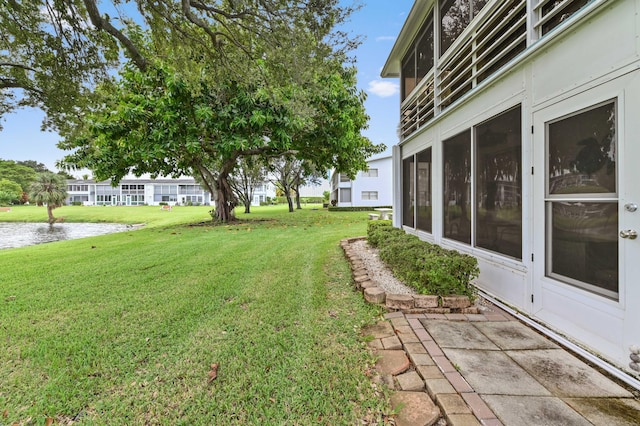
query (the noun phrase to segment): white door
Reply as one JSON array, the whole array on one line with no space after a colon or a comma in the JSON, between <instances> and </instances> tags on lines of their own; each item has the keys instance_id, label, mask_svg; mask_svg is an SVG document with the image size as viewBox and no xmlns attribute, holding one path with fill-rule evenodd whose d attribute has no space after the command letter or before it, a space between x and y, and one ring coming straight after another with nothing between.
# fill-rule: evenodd
<instances>
[{"instance_id":1,"label":"white door","mask_svg":"<svg viewBox=\"0 0 640 426\"><path fill-rule=\"evenodd\" d=\"M629 345L640 344L640 308L640 241L633 233L640 230L640 210L634 207L640 204L640 129L640 74L634 73L595 87L537 110L533 115L534 132L533 141L534 160L533 315L561 332L623 367L629 364Z\"/></svg>"}]
</instances>

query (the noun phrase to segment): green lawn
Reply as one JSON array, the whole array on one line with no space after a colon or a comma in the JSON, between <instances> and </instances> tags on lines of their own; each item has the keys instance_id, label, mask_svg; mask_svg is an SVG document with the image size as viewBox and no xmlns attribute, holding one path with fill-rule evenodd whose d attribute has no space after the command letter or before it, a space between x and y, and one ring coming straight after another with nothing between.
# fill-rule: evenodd
<instances>
[{"instance_id":1,"label":"green lawn","mask_svg":"<svg viewBox=\"0 0 640 426\"><path fill-rule=\"evenodd\" d=\"M364 416L381 419L388 408L372 387L366 370L374 360L359 335L360 326L378 319L382 312L366 304L352 288L349 268L338 244L340 238L365 234L367 212L329 212L308 208L291 214L281 207L256 208L251 215L239 215L242 222L227 226L190 226L209 219L207 207L178 207L167 213L156 207L67 207L54 210L67 221L114 221L149 224L143 229L98 237L0 251L0 424L44 424L48 416L60 423L89 424L258 424L262 425L357 424ZM45 209L25 206L0 215L0 220L47 220ZM208 384L210 364L219 363L218 377ZM40 210L40 219L31 215Z\"/></svg>"}]
</instances>

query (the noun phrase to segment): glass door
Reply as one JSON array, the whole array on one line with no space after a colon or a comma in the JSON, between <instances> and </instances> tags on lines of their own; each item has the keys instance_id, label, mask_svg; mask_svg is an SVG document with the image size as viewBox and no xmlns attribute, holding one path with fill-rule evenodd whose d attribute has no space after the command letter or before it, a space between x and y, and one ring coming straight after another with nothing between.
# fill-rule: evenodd
<instances>
[{"instance_id":1,"label":"glass door","mask_svg":"<svg viewBox=\"0 0 640 426\"><path fill-rule=\"evenodd\" d=\"M546 246L545 275L569 285L575 286L611 299L618 300L619 293L618 274L619 257L618 248L617 127L617 100L610 100L546 123L545 127L546 141L546 185L545 204Z\"/></svg>"}]
</instances>

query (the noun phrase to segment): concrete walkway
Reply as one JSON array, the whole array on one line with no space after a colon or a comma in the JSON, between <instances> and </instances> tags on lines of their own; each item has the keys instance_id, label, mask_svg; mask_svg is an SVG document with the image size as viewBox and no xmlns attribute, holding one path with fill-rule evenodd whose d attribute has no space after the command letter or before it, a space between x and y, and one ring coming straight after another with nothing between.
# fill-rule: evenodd
<instances>
[{"instance_id":1,"label":"concrete walkway","mask_svg":"<svg viewBox=\"0 0 640 426\"><path fill-rule=\"evenodd\" d=\"M363 331L371 337L369 344L379 358L376 367L382 380L394 390L391 403L398 411L396 425L423 425L446 424L454 426L481 425L492 426L503 425L507 426L640 425L640 402L631 392L583 362L569 352L525 325L497 307L490 305L480 314L407 314L396 312L386 314L386 320Z\"/></svg>"}]
</instances>

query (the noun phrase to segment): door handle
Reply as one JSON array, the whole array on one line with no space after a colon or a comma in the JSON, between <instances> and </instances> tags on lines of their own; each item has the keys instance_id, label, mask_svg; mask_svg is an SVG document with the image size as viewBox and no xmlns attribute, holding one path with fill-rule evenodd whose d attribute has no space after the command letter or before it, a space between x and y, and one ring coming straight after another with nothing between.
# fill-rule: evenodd
<instances>
[{"instance_id":1,"label":"door handle","mask_svg":"<svg viewBox=\"0 0 640 426\"><path fill-rule=\"evenodd\" d=\"M632 240L636 239L638 235L636 231L634 230L621 230L619 235L620 235L621 238L627 238Z\"/></svg>"}]
</instances>

